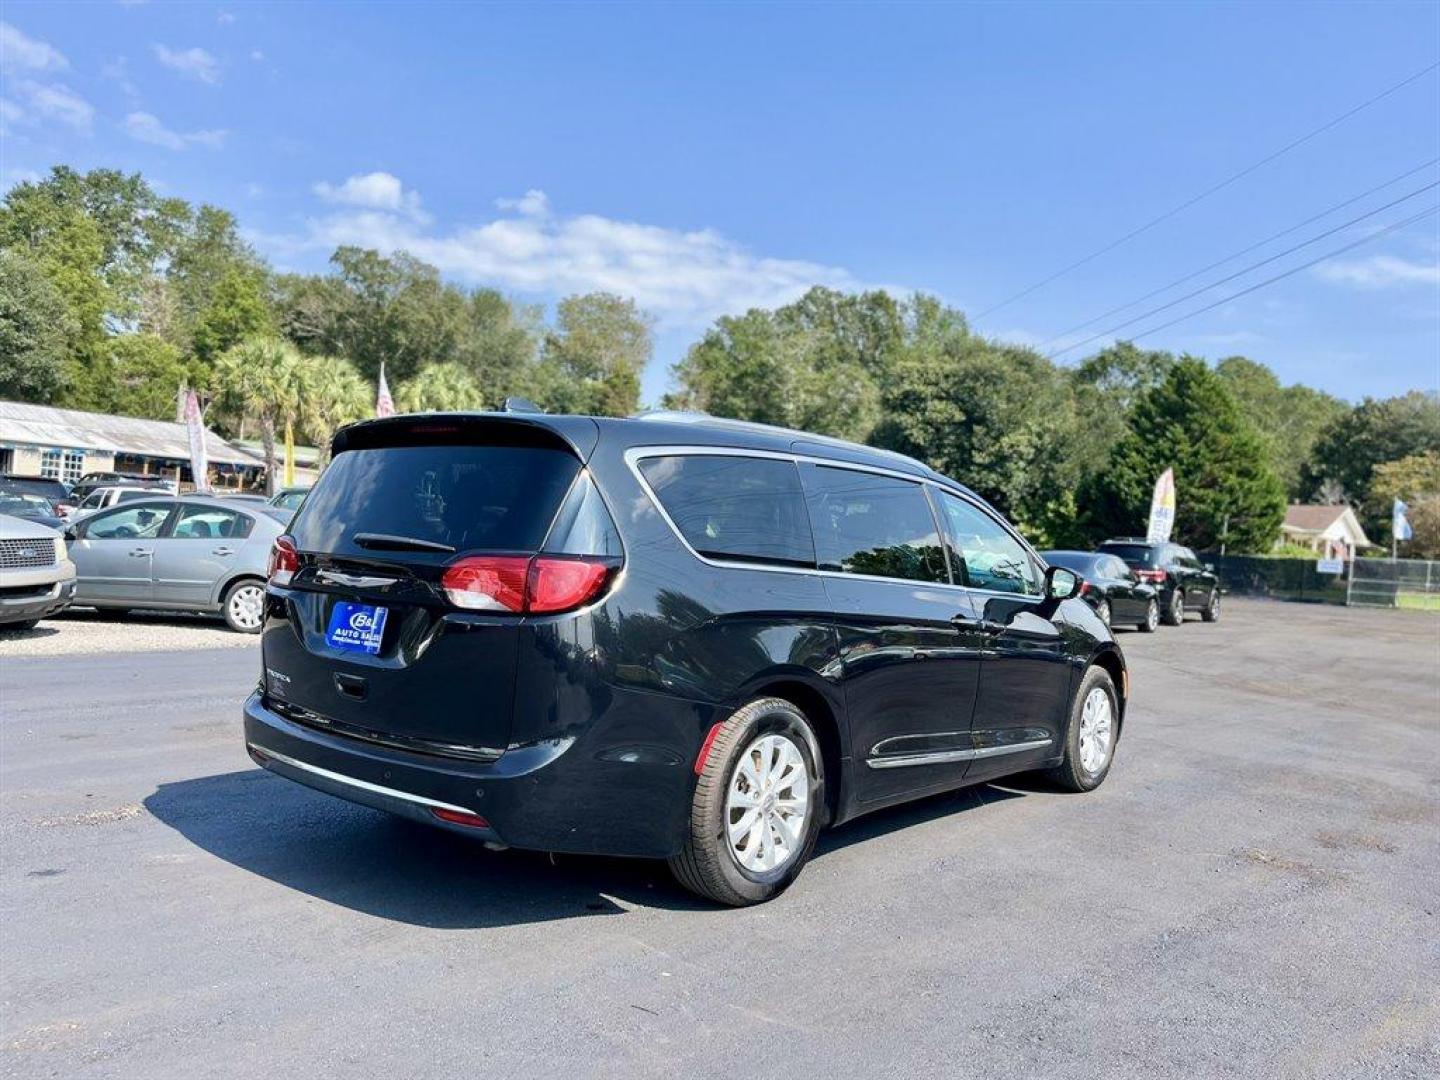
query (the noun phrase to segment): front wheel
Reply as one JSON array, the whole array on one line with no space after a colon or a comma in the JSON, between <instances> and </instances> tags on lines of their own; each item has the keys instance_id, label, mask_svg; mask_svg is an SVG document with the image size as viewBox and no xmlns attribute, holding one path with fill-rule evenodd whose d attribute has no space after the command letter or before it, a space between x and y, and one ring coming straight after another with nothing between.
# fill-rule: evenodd
<instances>
[{"instance_id":1,"label":"front wheel","mask_svg":"<svg viewBox=\"0 0 1440 1080\"><path fill-rule=\"evenodd\" d=\"M686 889L722 904L744 906L766 901L782 893L798 876L811 853L824 815L823 760L808 720L794 705L781 699L763 698L743 706L721 725L709 748L693 797L688 834L682 851L668 861L673 874Z\"/></svg>"},{"instance_id":2,"label":"front wheel","mask_svg":"<svg viewBox=\"0 0 1440 1080\"><path fill-rule=\"evenodd\" d=\"M1142 632L1151 633L1155 632L1161 621L1159 601L1152 597L1147 604L1145 620L1137 626Z\"/></svg>"},{"instance_id":3,"label":"front wheel","mask_svg":"<svg viewBox=\"0 0 1440 1080\"><path fill-rule=\"evenodd\" d=\"M1177 588L1172 592L1170 601L1165 612L1164 621L1167 625L1176 626L1183 624L1185 612L1185 596L1183 590Z\"/></svg>"},{"instance_id":4,"label":"front wheel","mask_svg":"<svg viewBox=\"0 0 1440 1080\"><path fill-rule=\"evenodd\" d=\"M230 586L223 599L223 614L227 625L234 631L253 634L261 631L263 620L265 589L263 584L254 579L244 579Z\"/></svg>"},{"instance_id":5,"label":"front wheel","mask_svg":"<svg viewBox=\"0 0 1440 1080\"><path fill-rule=\"evenodd\" d=\"M1069 791L1084 792L1093 790L1103 783L1110 769L1119 732L1118 696L1109 674L1101 668L1092 665L1087 671L1073 702L1065 735L1065 753L1061 764L1047 772L1047 776L1059 786Z\"/></svg>"}]
</instances>

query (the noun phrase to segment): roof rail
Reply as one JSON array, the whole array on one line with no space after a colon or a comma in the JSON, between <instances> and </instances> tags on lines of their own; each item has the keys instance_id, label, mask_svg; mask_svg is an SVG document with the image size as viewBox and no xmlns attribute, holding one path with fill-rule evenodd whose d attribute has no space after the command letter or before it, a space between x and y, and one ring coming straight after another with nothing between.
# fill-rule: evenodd
<instances>
[{"instance_id":1,"label":"roof rail","mask_svg":"<svg viewBox=\"0 0 1440 1080\"><path fill-rule=\"evenodd\" d=\"M777 436L783 436L815 444L847 449L912 462L916 459L895 451L839 438L776 425L718 417L699 411L667 410L659 409L633 414L630 419L705 426L735 431L746 431Z\"/></svg>"}]
</instances>

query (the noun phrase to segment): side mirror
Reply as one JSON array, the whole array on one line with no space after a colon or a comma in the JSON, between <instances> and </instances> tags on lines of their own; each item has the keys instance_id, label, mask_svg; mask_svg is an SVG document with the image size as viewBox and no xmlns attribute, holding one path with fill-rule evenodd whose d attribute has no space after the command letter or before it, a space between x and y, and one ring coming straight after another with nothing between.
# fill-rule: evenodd
<instances>
[{"instance_id":1,"label":"side mirror","mask_svg":"<svg viewBox=\"0 0 1440 1080\"><path fill-rule=\"evenodd\" d=\"M1215 572L1215 568L1214 564L1210 562L1207 562L1202 565L1206 571L1213 573Z\"/></svg>"},{"instance_id":2,"label":"side mirror","mask_svg":"<svg viewBox=\"0 0 1440 1080\"><path fill-rule=\"evenodd\" d=\"M1045 572L1045 597L1058 601L1069 599L1079 595L1083 583L1079 575L1073 571L1060 566L1050 566Z\"/></svg>"},{"instance_id":3,"label":"side mirror","mask_svg":"<svg viewBox=\"0 0 1440 1080\"><path fill-rule=\"evenodd\" d=\"M63 531L62 535L67 542L73 542L78 539L78 535L75 526L67 526Z\"/></svg>"}]
</instances>

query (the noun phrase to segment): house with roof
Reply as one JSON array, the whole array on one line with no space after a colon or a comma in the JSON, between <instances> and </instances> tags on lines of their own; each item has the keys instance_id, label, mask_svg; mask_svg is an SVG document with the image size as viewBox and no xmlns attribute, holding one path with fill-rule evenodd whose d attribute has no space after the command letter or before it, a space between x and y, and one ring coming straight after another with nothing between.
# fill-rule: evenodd
<instances>
[{"instance_id":1,"label":"house with roof","mask_svg":"<svg viewBox=\"0 0 1440 1080\"><path fill-rule=\"evenodd\" d=\"M182 483L190 483L189 435L185 424L87 412L19 402L0 401L0 472L51 477L72 485L87 473L112 471L180 478ZM218 489L255 486L263 472L263 458L206 431L206 444L211 486Z\"/></svg>"},{"instance_id":2,"label":"house with roof","mask_svg":"<svg viewBox=\"0 0 1440 1080\"><path fill-rule=\"evenodd\" d=\"M1372 546L1352 508L1345 504L1331 505L1292 504L1287 507L1286 515L1281 528L1282 542L1309 548L1322 558L1353 559L1359 549Z\"/></svg>"}]
</instances>

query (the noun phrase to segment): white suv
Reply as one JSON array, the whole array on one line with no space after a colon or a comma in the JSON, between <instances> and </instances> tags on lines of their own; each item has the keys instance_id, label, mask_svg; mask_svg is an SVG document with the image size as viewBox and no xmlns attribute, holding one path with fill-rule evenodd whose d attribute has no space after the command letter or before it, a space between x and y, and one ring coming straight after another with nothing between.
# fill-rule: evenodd
<instances>
[{"instance_id":1,"label":"white suv","mask_svg":"<svg viewBox=\"0 0 1440 1080\"><path fill-rule=\"evenodd\" d=\"M70 604L76 589L76 568L70 560L61 534L42 525L7 515L0 515L0 626L7 630L28 630L42 618L58 613Z\"/></svg>"}]
</instances>

